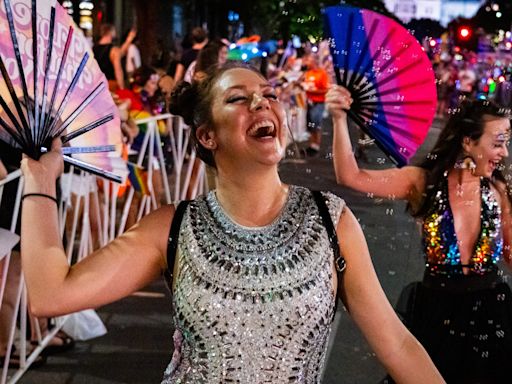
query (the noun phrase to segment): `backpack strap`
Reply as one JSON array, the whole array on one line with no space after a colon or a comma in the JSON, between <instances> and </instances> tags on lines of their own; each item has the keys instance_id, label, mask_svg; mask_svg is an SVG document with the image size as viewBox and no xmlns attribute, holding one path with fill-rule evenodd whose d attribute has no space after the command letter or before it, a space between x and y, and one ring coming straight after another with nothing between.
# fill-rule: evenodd
<instances>
[{"instance_id":1,"label":"backpack strap","mask_svg":"<svg viewBox=\"0 0 512 384\"><path fill-rule=\"evenodd\" d=\"M322 219L324 226L327 231L329 240L334 254L334 262L338 277L338 282L341 282L342 274L346 267L346 263L345 260L341 254L337 234L324 197L320 191L312 190L313 197L318 207L320 215Z\"/></svg>"},{"instance_id":2,"label":"backpack strap","mask_svg":"<svg viewBox=\"0 0 512 384\"><path fill-rule=\"evenodd\" d=\"M178 243L179 234L183 217L190 200L184 200L179 203L175 210L171 225L169 236L168 246L167 251L167 268L164 273L169 283L169 287L172 292L172 284L174 268Z\"/></svg>"}]
</instances>

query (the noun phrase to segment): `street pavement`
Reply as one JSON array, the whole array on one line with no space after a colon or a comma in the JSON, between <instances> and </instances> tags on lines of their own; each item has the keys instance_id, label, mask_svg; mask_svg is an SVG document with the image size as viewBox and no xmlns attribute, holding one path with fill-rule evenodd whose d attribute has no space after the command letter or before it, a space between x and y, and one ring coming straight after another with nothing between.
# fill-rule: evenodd
<instances>
[{"instance_id":1,"label":"street pavement","mask_svg":"<svg viewBox=\"0 0 512 384\"><path fill-rule=\"evenodd\" d=\"M18 383L27 384L76 384L159 383L163 372L172 354L172 338L170 297L161 279L135 295L97 310L108 328L107 335L85 342L78 342L73 350L59 355L50 356L45 366L29 370ZM283 161L280 170L283 181L316 189L329 190L343 197L360 222L366 237L377 274L389 300L394 305L403 286L410 282L421 278L423 268L418 227L414 220L405 212L405 202L379 199L351 191L336 184L332 164L331 141L331 123L326 119L321 153L316 157L303 159L291 157ZM378 383L386 373L341 304L336 315L323 384L355 384ZM390 161L373 145L366 148L367 161L361 161L360 166L374 169L392 166ZM418 152L417 157L425 156L438 136L442 122L436 119L425 142Z\"/></svg>"}]
</instances>

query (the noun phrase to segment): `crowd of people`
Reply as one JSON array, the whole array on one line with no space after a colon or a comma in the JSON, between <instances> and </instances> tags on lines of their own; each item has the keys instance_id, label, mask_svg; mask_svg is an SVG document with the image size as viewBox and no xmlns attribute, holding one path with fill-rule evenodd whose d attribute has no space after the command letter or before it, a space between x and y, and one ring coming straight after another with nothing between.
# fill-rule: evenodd
<instances>
[{"instance_id":1,"label":"crowd of people","mask_svg":"<svg viewBox=\"0 0 512 384\"><path fill-rule=\"evenodd\" d=\"M189 35L190 46L182 51L179 60L173 55L160 54L170 60L158 60L158 63L146 62L142 63L136 43L137 36L135 30L129 31L119 48L112 43L116 36L115 28L111 25L102 25L99 42L94 47L95 56L109 83L111 91L122 102L128 100L129 112L140 111L155 115L168 108L170 92L179 81L184 80L188 82L200 80L210 67L223 65L227 60L230 42L225 39L209 39L206 31L200 27L193 28ZM281 100L287 104L294 115L292 133L295 139L308 142L304 152L311 157L317 155L320 149L322 120L326 117L324 102L329 85L333 83L333 72L327 45L323 42L317 51L312 46L307 49L281 50L269 53L269 57L260 58L254 62L276 88ZM140 81L140 74L152 70L155 74L156 86L149 97ZM124 69L121 63L126 63ZM164 137L166 132L160 132ZM144 103L139 102L142 97Z\"/></svg>"},{"instance_id":2,"label":"crowd of people","mask_svg":"<svg viewBox=\"0 0 512 384\"><path fill-rule=\"evenodd\" d=\"M64 253L55 204L59 192L58 179L64 170L59 139L55 139L51 151L38 160L16 157L25 178L21 228L21 249L15 249L15 260L21 260L27 284L31 312L40 319L104 305L140 289L163 274L172 294L175 349L162 383L229 382L320 382L337 301L341 299L389 374L387 382L416 383L501 383L508 377L506 360L512 351L512 293L497 262L511 263L511 197L502 161L508 156L511 116L504 89L488 93L486 100L478 100L480 67L470 60L459 63L448 59L435 64L438 89L438 115L447 121L435 146L421 164L375 171L361 168L355 156L348 131L347 112L353 103L349 90L334 84L331 62L322 50L269 57L264 74L253 66L227 60L228 44L224 39L210 40L204 30L196 27L191 33L192 43L172 70L157 70L141 60L136 47L136 31L129 32L121 47L114 46L115 28L104 26L94 52L118 104L127 110L122 119L126 144L137 151L145 128L133 126L136 119L169 111L190 126L192 145L214 179L210 192L177 205L164 205L149 214L117 238L71 267ZM307 157L320 153L323 119L330 115L333 122L333 161L337 182L359 191L385 198L391 196L407 201L410 214L421 223L425 261L424 279L403 290L406 307L399 318L380 287L360 224L341 198L327 191L319 192L281 182L277 164L284 158L289 141L291 108L303 109L304 129L308 131ZM73 346L64 333L53 345ZM163 125L160 134L164 139L169 133Z\"/></svg>"},{"instance_id":3,"label":"crowd of people","mask_svg":"<svg viewBox=\"0 0 512 384\"><path fill-rule=\"evenodd\" d=\"M436 115L441 118L447 118L450 111L457 107L461 96L491 100L504 107L512 108L512 57L508 56L501 57L494 55L479 55L467 51L464 55L460 54L451 55L447 54L434 58L433 63L436 76L438 102Z\"/></svg>"}]
</instances>

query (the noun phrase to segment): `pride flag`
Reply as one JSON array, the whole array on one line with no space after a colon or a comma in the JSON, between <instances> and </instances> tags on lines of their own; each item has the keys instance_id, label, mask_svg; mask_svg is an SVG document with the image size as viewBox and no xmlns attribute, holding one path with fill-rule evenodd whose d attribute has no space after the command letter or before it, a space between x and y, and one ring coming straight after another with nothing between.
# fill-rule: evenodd
<instances>
[{"instance_id":1,"label":"pride flag","mask_svg":"<svg viewBox=\"0 0 512 384\"><path fill-rule=\"evenodd\" d=\"M306 107L306 97L304 93L302 92L296 92L291 95L291 98L292 104L300 108L305 109Z\"/></svg>"},{"instance_id":2,"label":"pride flag","mask_svg":"<svg viewBox=\"0 0 512 384\"><path fill-rule=\"evenodd\" d=\"M128 162L127 164L129 173L128 176L130 183L136 191L140 192L144 195L149 195L149 190L147 182L147 172L141 167L134 163Z\"/></svg>"}]
</instances>

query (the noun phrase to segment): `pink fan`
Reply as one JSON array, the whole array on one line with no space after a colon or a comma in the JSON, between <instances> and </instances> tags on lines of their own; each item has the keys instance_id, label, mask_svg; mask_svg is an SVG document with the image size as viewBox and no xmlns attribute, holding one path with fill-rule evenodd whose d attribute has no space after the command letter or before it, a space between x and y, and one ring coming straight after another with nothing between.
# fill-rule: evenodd
<instances>
[{"instance_id":1,"label":"pink fan","mask_svg":"<svg viewBox=\"0 0 512 384\"><path fill-rule=\"evenodd\" d=\"M419 43L407 30L392 19L372 11L346 6L335 6L324 9L324 16L326 33L329 38L338 83L350 91L354 101L348 115L356 124L375 140L376 144L399 166L405 165L423 142L433 119L437 101L434 75L431 63Z\"/></svg>"},{"instance_id":2,"label":"pink fan","mask_svg":"<svg viewBox=\"0 0 512 384\"><path fill-rule=\"evenodd\" d=\"M88 42L64 9L54 0L4 0L0 5L0 70L3 80L0 84L0 138L33 158L38 159L47 149L54 138L61 137L63 143L70 143L63 150L64 160L80 168L115 181L121 181L121 177L112 172L119 164L121 133L117 108L110 94L106 80L94 58ZM103 152L103 156L96 153L89 163L84 161L84 157L74 158L78 153Z\"/></svg>"}]
</instances>

